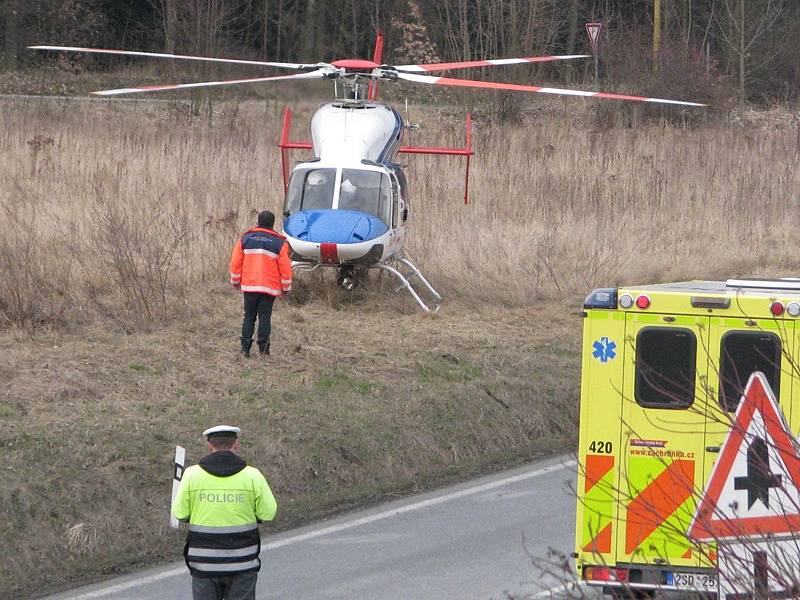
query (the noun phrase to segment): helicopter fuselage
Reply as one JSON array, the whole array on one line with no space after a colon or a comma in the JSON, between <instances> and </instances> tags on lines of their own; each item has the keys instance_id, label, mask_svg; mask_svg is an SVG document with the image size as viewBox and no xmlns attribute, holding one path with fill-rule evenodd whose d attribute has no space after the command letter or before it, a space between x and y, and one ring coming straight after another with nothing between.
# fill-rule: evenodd
<instances>
[{"instance_id":1,"label":"helicopter fuselage","mask_svg":"<svg viewBox=\"0 0 800 600\"><path fill-rule=\"evenodd\" d=\"M390 106L375 102L339 101L323 105L314 114L311 124L313 159L300 163L293 168L286 195L283 228L296 260L332 265L367 266L391 258L402 250L408 213L406 180L401 168L394 160L400 147L405 124L400 114Z\"/></svg>"}]
</instances>

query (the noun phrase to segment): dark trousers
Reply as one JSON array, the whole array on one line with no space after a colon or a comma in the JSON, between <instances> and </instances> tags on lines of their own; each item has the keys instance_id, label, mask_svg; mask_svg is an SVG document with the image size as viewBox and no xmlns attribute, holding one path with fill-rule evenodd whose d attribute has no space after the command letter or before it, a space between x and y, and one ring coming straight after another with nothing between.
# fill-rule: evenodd
<instances>
[{"instance_id":1,"label":"dark trousers","mask_svg":"<svg viewBox=\"0 0 800 600\"><path fill-rule=\"evenodd\" d=\"M249 292L244 292L244 315L242 327L241 342L242 350L250 351L257 316L258 319L257 345L261 351L268 349L271 330L271 316L275 297L268 294Z\"/></svg>"},{"instance_id":2,"label":"dark trousers","mask_svg":"<svg viewBox=\"0 0 800 600\"><path fill-rule=\"evenodd\" d=\"M193 600L255 600L255 595L257 576L258 572L252 571L240 574L215 577L192 577L192 586Z\"/></svg>"}]
</instances>

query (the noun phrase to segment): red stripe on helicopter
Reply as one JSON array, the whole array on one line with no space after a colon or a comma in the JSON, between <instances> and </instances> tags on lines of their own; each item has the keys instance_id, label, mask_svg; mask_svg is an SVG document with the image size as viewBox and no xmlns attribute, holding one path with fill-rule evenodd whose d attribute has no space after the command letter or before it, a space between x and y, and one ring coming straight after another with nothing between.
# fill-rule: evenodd
<instances>
[{"instance_id":1,"label":"red stripe on helicopter","mask_svg":"<svg viewBox=\"0 0 800 600\"><path fill-rule=\"evenodd\" d=\"M338 251L336 243L320 243L320 252L321 262L325 264L335 264L339 263Z\"/></svg>"}]
</instances>

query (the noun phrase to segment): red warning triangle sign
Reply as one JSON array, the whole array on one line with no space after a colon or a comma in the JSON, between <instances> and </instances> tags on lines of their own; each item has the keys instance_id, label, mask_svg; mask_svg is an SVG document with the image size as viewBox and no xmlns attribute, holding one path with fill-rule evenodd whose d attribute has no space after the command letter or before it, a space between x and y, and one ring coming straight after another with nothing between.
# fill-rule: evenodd
<instances>
[{"instance_id":1,"label":"red warning triangle sign","mask_svg":"<svg viewBox=\"0 0 800 600\"><path fill-rule=\"evenodd\" d=\"M688 531L688 537L698 541L712 541L734 538L738 539L769 534L796 533L800 528L800 456L784 416L764 375L757 371L750 378L732 424L706 486L704 494Z\"/></svg>"},{"instance_id":2,"label":"red warning triangle sign","mask_svg":"<svg viewBox=\"0 0 800 600\"><path fill-rule=\"evenodd\" d=\"M599 22L591 22L586 24L586 28L590 41L593 50L595 53L597 49L597 45L602 28L603 24Z\"/></svg>"}]
</instances>

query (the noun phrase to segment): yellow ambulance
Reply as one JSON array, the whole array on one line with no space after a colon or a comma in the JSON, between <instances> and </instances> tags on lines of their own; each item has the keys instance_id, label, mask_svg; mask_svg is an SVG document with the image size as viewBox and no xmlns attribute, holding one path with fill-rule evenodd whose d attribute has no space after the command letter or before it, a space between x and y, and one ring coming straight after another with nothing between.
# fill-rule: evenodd
<instances>
[{"instance_id":1,"label":"yellow ambulance","mask_svg":"<svg viewBox=\"0 0 800 600\"><path fill-rule=\"evenodd\" d=\"M722 282L698 281L594 290L585 300L583 334L575 560L579 578L588 585L601 586L605 592L662 590L716 592L715 547L693 543L685 535L750 373L763 371L795 433L800 425L800 376L793 357L800 356L800 334L794 334L800 318L800 279L741 279Z\"/></svg>"}]
</instances>

